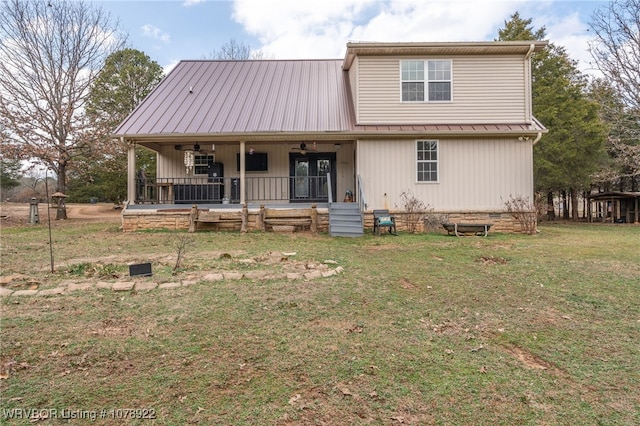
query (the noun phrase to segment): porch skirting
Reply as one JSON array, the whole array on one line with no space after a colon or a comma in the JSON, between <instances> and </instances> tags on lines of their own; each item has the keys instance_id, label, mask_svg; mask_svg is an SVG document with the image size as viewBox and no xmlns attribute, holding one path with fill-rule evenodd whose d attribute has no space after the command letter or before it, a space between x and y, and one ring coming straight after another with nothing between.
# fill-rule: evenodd
<instances>
[{"instance_id":1,"label":"porch skirting","mask_svg":"<svg viewBox=\"0 0 640 426\"><path fill-rule=\"evenodd\" d=\"M492 225L490 233L518 233L523 232L520 222L508 212L467 211L463 212L447 212L411 213L392 209L389 213L396 217L397 230L405 232L446 232L440 224L444 222L457 223L488 223ZM149 230L189 230L191 208L186 206L177 209L175 205L157 206L150 206L133 206L125 208L122 213L122 231L131 232ZM247 232L265 230L263 213L259 207L248 207L247 212ZM204 223L198 224L198 230L241 231L241 224L236 222L212 224ZM317 207L317 232L324 233L329 233L329 212L327 207ZM203 210L226 212L241 212L241 206L226 208L198 206ZM364 228L373 230L373 212L364 212ZM295 210L300 206L289 206Z\"/></svg>"},{"instance_id":2,"label":"porch skirting","mask_svg":"<svg viewBox=\"0 0 640 426\"><path fill-rule=\"evenodd\" d=\"M147 230L181 230L190 231L192 209L186 206L182 208L157 206L155 209L148 206L142 206L138 208L134 206L125 208L122 213L122 231L131 232ZM247 232L265 231L264 216L264 209L258 208L247 208ZM226 223L222 222L214 223L201 222L197 224L197 230L234 231L241 231L242 223L234 221ZM316 226L317 232L329 232L329 214L327 208L316 208ZM218 210L221 214L242 213L242 208L238 205L231 207L218 208L214 207L198 206L198 209L213 212ZM298 211L299 206L291 207Z\"/></svg>"}]
</instances>

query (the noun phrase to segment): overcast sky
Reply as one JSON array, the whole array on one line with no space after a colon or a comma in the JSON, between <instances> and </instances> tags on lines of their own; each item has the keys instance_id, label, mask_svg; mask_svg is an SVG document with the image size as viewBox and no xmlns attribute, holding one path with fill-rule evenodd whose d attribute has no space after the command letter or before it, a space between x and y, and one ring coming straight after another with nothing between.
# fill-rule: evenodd
<instances>
[{"instance_id":1,"label":"overcast sky","mask_svg":"<svg viewBox=\"0 0 640 426\"><path fill-rule=\"evenodd\" d=\"M594 10L607 4L601 1L501 0L463 0L433 1L407 0L236 0L230 1L192 0L177 1L155 0L106 0L99 3L117 19L129 36L129 46L144 52L167 70L181 59L201 59L210 56L232 38L275 59L324 58L343 58L347 41L419 42L438 41L484 41L497 39L497 32L516 10L522 18L532 18L535 29L545 27L549 41L566 48L572 58L580 61L580 69L588 72L590 57L586 49L591 35L587 26Z\"/></svg>"}]
</instances>

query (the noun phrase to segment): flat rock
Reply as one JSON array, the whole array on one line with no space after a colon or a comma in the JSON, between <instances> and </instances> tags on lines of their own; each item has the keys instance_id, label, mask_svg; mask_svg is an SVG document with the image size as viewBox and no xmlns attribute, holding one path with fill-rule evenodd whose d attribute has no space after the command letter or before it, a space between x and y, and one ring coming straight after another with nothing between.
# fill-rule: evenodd
<instances>
[{"instance_id":1,"label":"flat rock","mask_svg":"<svg viewBox=\"0 0 640 426\"><path fill-rule=\"evenodd\" d=\"M170 289L182 287L180 282L167 282L169 283L164 283L159 285L158 288L161 289Z\"/></svg>"},{"instance_id":2,"label":"flat rock","mask_svg":"<svg viewBox=\"0 0 640 426\"><path fill-rule=\"evenodd\" d=\"M133 288L137 291L149 291L155 289L158 285L158 284L154 282L150 282L143 281L139 282L136 282Z\"/></svg>"},{"instance_id":3,"label":"flat rock","mask_svg":"<svg viewBox=\"0 0 640 426\"><path fill-rule=\"evenodd\" d=\"M57 287L57 288L41 290L38 293L39 296L46 296L59 295L64 293L65 292L65 288L61 287Z\"/></svg>"},{"instance_id":4,"label":"flat rock","mask_svg":"<svg viewBox=\"0 0 640 426\"><path fill-rule=\"evenodd\" d=\"M134 286L134 282L128 282L124 281L126 282L118 282L114 283L111 287L113 291L128 291L132 290Z\"/></svg>"},{"instance_id":5,"label":"flat rock","mask_svg":"<svg viewBox=\"0 0 640 426\"><path fill-rule=\"evenodd\" d=\"M13 292L12 296L33 296L37 295L38 291L39 290L18 290Z\"/></svg>"}]
</instances>

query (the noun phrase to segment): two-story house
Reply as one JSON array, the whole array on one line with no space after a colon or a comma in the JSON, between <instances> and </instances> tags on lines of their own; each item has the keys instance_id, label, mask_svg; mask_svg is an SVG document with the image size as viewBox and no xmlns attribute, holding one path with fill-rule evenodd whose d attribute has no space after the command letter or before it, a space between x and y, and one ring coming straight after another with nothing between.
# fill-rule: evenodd
<instances>
[{"instance_id":1,"label":"two-story house","mask_svg":"<svg viewBox=\"0 0 640 426\"><path fill-rule=\"evenodd\" d=\"M412 195L435 213L449 215L450 219L494 223L497 229L517 229L517 225L505 209L505 200L517 196L533 198L533 146L546 130L532 115L531 55L547 46L545 41L517 42L379 43L348 43L344 60L262 60L240 61L195 60L181 61L116 130L113 135L129 146L128 203L123 212L124 230L154 227L187 227L184 216L192 205L213 211L245 208L245 213L259 215L261 206L276 206L283 209L313 204L321 218L317 228L339 236L338 225L331 230L331 208L353 200L368 226L373 209L388 209L401 216L404 208L402 193ZM146 175L134 164L136 144L157 152L157 169L154 178ZM248 229L260 221L249 220Z\"/></svg>"}]
</instances>

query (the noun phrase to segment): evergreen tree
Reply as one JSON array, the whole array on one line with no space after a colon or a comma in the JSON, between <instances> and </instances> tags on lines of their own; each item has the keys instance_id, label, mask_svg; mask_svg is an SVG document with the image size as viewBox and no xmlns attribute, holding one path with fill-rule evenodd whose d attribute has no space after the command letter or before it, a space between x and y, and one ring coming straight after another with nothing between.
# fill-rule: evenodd
<instances>
[{"instance_id":1,"label":"evergreen tree","mask_svg":"<svg viewBox=\"0 0 640 426\"><path fill-rule=\"evenodd\" d=\"M4 198L7 191L20 185L20 181L19 180L21 176L20 169L21 171L21 164L19 160L13 160L0 157L0 192L1 190L0 198Z\"/></svg>"},{"instance_id":2,"label":"evergreen tree","mask_svg":"<svg viewBox=\"0 0 640 426\"><path fill-rule=\"evenodd\" d=\"M592 175L600 168L604 155L605 128L599 114L599 105L587 96L586 88L587 80L580 72L575 61L570 59L564 48L550 43L546 50L536 53L532 58L532 91L534 116L542 122L549 131L534 148L534 177L536 190L547 193L548 199L553 200L552 191L567 191L571 193L573 201L573 216L577 219L577 191L590 189ZM499 32L499 41L520 40L544 40L546 32L544 27L535 31L531 25L532 19L522 19L516 12Z\"/></svg>"}]
</instances>

